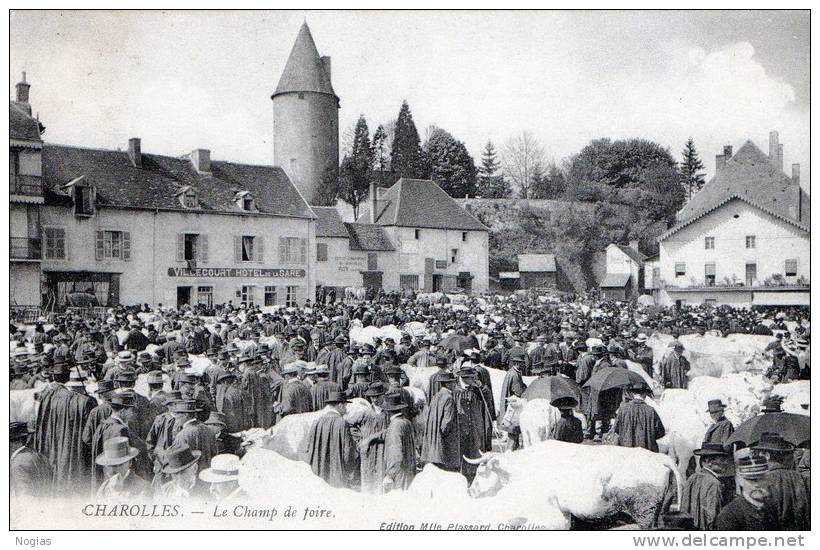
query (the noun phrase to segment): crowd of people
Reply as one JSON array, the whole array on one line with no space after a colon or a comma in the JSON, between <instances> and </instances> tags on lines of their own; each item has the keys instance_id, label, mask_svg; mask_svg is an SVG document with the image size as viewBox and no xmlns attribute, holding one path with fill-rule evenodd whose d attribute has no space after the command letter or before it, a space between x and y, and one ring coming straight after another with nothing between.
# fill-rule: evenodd
<instances>
[{"instance_id":1,"label":"crowd of people","mask_svg":"<svg viewBox=\"0 0 820 550\"><path fill-rule=\"evenodd\" d=\"M625 360L634 361L665 388L687 388L689 366L680 340L674 340L669 353L657 358L646 342L652 334L743 333L772 335L770 379L780 382L810 377L808 310L789 310L790 332L782 312L707 307L655 308L574 297L552 300L524 297L467 298L454 307L445 295L435 301L391 293L365 301L325 299L315 305L264 312L259 308L226 304L212 308L115 307L96 318L85 311L70 311L30 325L11 323L11 390L35 389L38 406L35 424L11 423L11 488L13 495L37 497L87 494L103 499L185 498L209 493L219 499L240 496L239 467L245 448L239 433L254 428L268 429L292 414L325 411L311 424L303 455L313 472L332 486L377 493L407 489L423 465L432 464L472 480L477 468L466 460L491 450L502 434L515 450L520 442L516 427L499 433L508 398L525 394L525 376L562 377L584 389L576 396L563 394L550 403L562 411L549 436L577 444L614 444L656 451L666 429L656 411L644 401L652 388L636 382L613 391L598 391L590 381L605 368L626 368ZM771 432L744 450L726 444L735 427L723 415L725 405L718 400L705 403L713 419L683 490L680 514L689 529L803 529L809 525L809 453ZM411 322L424 323L426 333L360 344L350 338L351 327L402 327ZM405 366L436 368L422 397L412 390ZM353 425L344 419L350 402L363 399L370 403L367 413ZM505 370L497 405L489 369ZM586 432L574 411L582 411L588 420ZM767 402L766 414L777 414L778 403Z\"/></svg>"}]
</instances>

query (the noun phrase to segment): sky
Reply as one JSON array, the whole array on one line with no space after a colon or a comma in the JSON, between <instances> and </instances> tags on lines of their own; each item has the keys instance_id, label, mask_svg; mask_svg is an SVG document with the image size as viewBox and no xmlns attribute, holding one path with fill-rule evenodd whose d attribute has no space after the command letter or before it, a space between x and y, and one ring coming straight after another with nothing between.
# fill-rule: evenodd
<instances>
[{"instance_id":1,"label":"sky","mask_svg":"<svg viewBox=\"0 0 820 550\"><path fill-rule=\"evenodd\" d=\"M341 101L340 132L350 129L362 113L372 129L396 117L403 99L408 101L421 136L430 124L444 128L465 144L478 163L483 145L491 139L499 150L510 137L528 131L542 143L548 160L559 161L577 152L592 139L641 137L659 142L678 158L687 138L692 137L710 176L725 143L738 148L749 138L768 153L768 131L779 130L788 174L792 163L801 163L804 187L809 179L809 11L571 11L509 12L207 11L141 12L15 11L10 18L10 98L23 70L27 71L33 109L47 127L46 142L124 150L130 137L142 137L142 152L182 156L195 148L210 148L213 159L272 164L272 94L303 20L308 23L321 55L332 56L332 83Z\"/></svg>"}]
</instances>

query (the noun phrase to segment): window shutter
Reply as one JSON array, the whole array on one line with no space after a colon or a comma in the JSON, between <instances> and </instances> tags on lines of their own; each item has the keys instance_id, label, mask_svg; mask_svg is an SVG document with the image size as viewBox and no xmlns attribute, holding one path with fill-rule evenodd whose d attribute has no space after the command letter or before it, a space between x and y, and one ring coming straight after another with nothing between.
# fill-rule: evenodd
<instances>
[{"instance_id":1,"label":"window shutter","mask_svg":"<svg viewBox=\"0 0 820 550\"><path fill-rule=\"evenodd\" d=\"M242 237L238 236L234 236L234 259L235 263L240 263L242 260Z\"/></svg>"},{"instance_id":2,"label":"window shutter","mask_svg":"<svg viewBox=\"0 0 820 550\"><path fill-rule=\"evenodd\" d=\"M307 260L307 253L306 255L307 249L307 239L301 237L300 242L300 263L304 264Z\"/></svg>"},{"instance_id":3,"label":"window shutter","mask_svg":"<svg viewBox=\"0 0 820 550\"><path fill-rule=\"evenodd\" d=\"M176 257L177 261L184 261L184 234L179 233L181 234L177 234L177 250Z\"/></svg>"},{"instance_id":4,"label":"window shutter","mask_svg":"<svg viewBox=\"0 0 820 550\"><path fill-rule=\"evenodd\" d=\"M203 263L207 263L208 259L208 238L207 234L200 234L198 238L198 260Z\"/></svg>"},{"instance_id":5,"label":"window shutter","mask_svg":"<svg viewBox=\"0 0 820 550\"><path fill-rule=\"evenodd\" d=\"M716 273L716 267L714 263L709 263L705 264L705 275L710 276L714 276Z\"/></svg>"},{"instance_id":6,"label":"window shutter","mask_svg":"<svg viewBox=\"0 0 820 550\"><path fill-rule=\"evenodd\" d=\"M96 234L95 257L96 260L99 261L103 260L104 256L104 233L101 231L97 231Z\"/></svg>"},{"instance_id":7,"label":"window shutter","mask_svg":"<svg viewBox=\"0 0 820 550\"><path fill-rule=\"evenodd\" d=\"M131 241L130 232L122 232L122 256L123 260L127 261L131 261Z\"/></svg>"},{"instance_id":8,"label":"window shutter","mask_svg":"<svg viewBox=\"0 0 820 550\"><path fill-rule=\"evenodd\" d=\"M255 243L256 257L256 261L260 263L264 262L264 236L258 236L254 238Z\"/></svg>"},{"instance_id":9,"label":"window shutter","mask_svg":"<svg viewBox=\"0 0 820 550\"><path fill-rule=\"evenodd\" d=\"M286 241L284 237L279 237L279 261L283 264L287 262L286 245Z\"/></svg>"}]
</instances>

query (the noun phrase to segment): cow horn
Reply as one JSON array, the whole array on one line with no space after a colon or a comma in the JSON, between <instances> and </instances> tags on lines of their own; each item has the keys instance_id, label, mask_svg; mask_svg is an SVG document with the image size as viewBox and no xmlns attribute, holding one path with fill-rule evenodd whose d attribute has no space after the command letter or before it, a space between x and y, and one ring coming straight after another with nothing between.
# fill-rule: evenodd
<instances>
[{"instance_id":1,"label":"cow horn","mask_svg":"<svg viewBox=\"0 0 820 550\"><path fill-rule=\"evenodd\" d=\"M473 465L480 465L486 463L496 457L496 453L481 453L481 456L478 458L471 458L464 456L463 457L466 462Z\"/></svg>"}]
</instances>

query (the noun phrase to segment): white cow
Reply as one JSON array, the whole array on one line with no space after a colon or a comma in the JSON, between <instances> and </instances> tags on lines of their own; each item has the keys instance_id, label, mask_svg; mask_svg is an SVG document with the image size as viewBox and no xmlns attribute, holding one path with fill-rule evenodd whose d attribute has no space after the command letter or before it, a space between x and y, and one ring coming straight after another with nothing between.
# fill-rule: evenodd
<instances>
[{"instance_id":1,"label":"white cow","mask_svg":"<svg viewBox=\"0 0 820 550\"><path fill-rule=\"evenodd\" d=\"M499 427L503 430L509 432L516 426L520 428L523 447L528 447L545 440L549 439L553 427L560 418L560 410L553 406L545 399L537 399L529 400L512 396L507 399L507 406L504 417L499 421ZM584 431L587 427L587 421L584 415L576 411L573 415L580 420Z\"/></svg>"},{"instance_id":2,"label":"white cow","mask_svg":"<svg viewBox=\"0 0 820 550\"><path fill-rule=\"evenodd\" d=\"M671 457L639 448L582 445L549 440L520 451L504 453L488 453L470 463L480 464L475 478L470 487L470 494L476 498L495 497L506 502L525 502L531 507L537 507L544 503L556 502L562 512L586 520L604 519L620 512L626 513L642 528L647 529L656 524L672 474L679 496L682 490L682 479Z\"/></svg>"},{"instance_id":3,"label":"white cow","mask_svg":"<svg viewBox=\"0 0 820 550\"><path fill-rule=\"evenodd\" d=\"M9 422L26 422L32 429L36 423L39 402L35 400L35 394L43 388L43 383L34 388L21 390L11 390L9 393L10 397L9 408Z\"/></svg>"},{"instance_id":4,"label":"white cow","mask_svg":"<svg viewBox=\"0 0 820 550\"><path fill-rule=\"evenodd\" d=\"M810 416L809 409L802 407L810 404L810 380L801 380L797 381L775 385L771 391L771 395L778 396L783 398L782 408L784 412L803 415Z\"/></svg>"}]
</instances>

